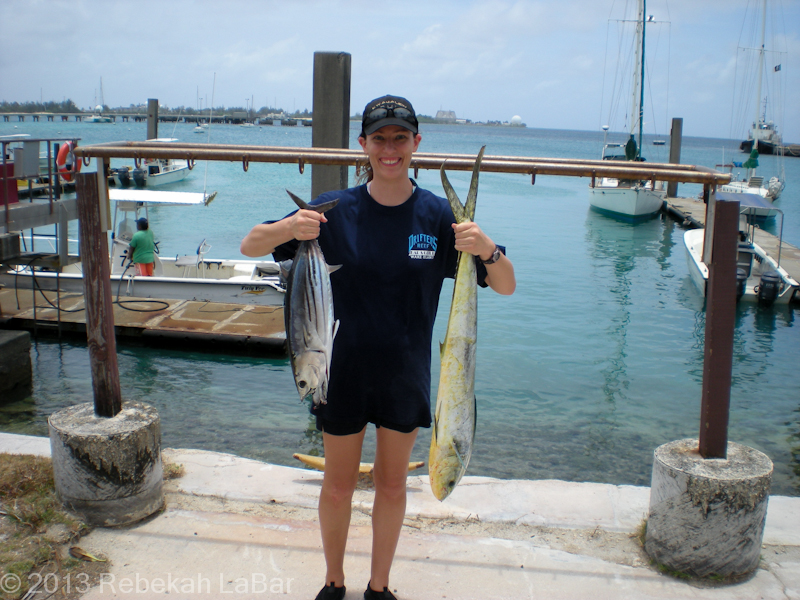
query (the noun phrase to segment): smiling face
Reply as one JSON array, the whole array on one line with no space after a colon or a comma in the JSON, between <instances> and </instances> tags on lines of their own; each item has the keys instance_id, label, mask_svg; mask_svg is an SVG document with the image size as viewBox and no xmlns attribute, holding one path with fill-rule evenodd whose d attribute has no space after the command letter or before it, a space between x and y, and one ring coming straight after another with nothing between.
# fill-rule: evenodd
<instances>
[{"instance_id":1,"label":"smiling face","mask_svg":"<svg viewBox=\"0 0 800 600\"><path fill-rule=\"evenodd\" d=\"M362 148L369 158L373 173L373 179L387 182L407 180L412 155L417 149L422 137L400 126L390 125L377 130L373 133L359 139Z\"/></svg>"}]
</instances>

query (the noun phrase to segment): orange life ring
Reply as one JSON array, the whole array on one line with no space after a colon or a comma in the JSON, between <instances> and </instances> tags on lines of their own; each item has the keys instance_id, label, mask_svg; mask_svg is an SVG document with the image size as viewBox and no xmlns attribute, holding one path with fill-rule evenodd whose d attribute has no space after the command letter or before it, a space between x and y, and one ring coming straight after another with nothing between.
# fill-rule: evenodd
<instances>
[{"instance_id":1,"label":"orange life ring","mask_svg":"<svg viewBox=\"0 0 800 600\"><path fill-rule=\"evenodd\" d=\"M81 169L81 161L76 158L74 154L75 143L72 141L66 141L60 148L57 156L56 163L59 173L66 182L73 182L73 174L77 174Z\"/></svg>"}]
</instances>

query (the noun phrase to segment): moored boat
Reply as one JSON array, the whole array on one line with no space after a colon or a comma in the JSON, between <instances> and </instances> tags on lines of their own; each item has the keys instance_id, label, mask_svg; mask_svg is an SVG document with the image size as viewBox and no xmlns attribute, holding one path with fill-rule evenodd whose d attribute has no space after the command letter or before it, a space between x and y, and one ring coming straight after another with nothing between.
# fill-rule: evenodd
<instances>
[{"instance_id":1,"label":"moored boat","mask_svg":"<svg viewBox=\"0 0 800 600\"><path fill-rule=\"evenodd\" d=\"M147 214L147 208L154 206L190 206L207 205L214 198L201 193L171 192L111 188L108 198L115 203L114 231L110 244L111 285L114 297L127 296L142 298L176 299L243 304L279 306L283 304L285 289L280 276L280 266L272 261L206 258L206 254L211 247L204 239L194 253L186 256L164 257L156 255L154 277L136 275L128 256L129 243L136 229L136 219ZM83 293L82 267L79 260L63 267L61 271L38 267L20 266L0 275L0 283L11 288L32 288L77 293Z\"/></svg>"},{"instance_id":2,"label":"moored boat","mask_svg":"<svg viewBox=\"0 0 800 600\"><path fill-rule=\"evenodd\" d=\"M761 305L768 307L774 304L787 305L792 301L800 286L772 256L753 240L754 229L753 220L746 217L750 209L744 207L743 222L740 226L740 235L737 258L737 300L748 302L757 302ZM690 277L704 297L707 292L707 285L709 274L708 266L703 262L703 249L705 237L705 229L689 229L684 235Z\"/></svg>"},{"instance_id":3,"label":"moored boat","mask_svg":"<svg viewBox=\"0 0 800 600\"><path fill-rule=\"evenodd\" d=\"M666 187L662 182L627 180L603 177L590 184L589 197L591 207L608 215L625 220L636 221L650 218L662 209L666 195ZM630 138L626 144L604 144L601 156L603 160L644 161L641 152L643 129L645 56L645 39L646 23L653 21L645 19L644 0L639 0L635 25L635 56L631 97L629 130ZM638 144L633 137L638 128ZM608 126L603 126L604 131L608 133Z\"/></svg>"}]
</instances>

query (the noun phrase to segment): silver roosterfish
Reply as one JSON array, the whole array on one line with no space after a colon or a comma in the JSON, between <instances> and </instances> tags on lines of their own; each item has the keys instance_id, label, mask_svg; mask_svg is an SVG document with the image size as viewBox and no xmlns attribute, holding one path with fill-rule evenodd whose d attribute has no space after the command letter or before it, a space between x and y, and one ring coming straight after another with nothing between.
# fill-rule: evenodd
<instances>
[{"instance_id":1,"label":"silver roosterfish","mask_svg":"<svg viewBox=\"0 0 800 600\"><path fill-rule=\"evenodd\" d=\"M474 256L460 251L445 340L440 346L441 366L434 422L429 457L429 472L431 488L436 498L442 501L451 493L466 471L472 450L476 426L476 399L474 391L477 332L477 292L476 269ZM474 220L480 167L485 147L479 153L474 166L466 204L462 205L447 177L442 164L441 170L442 183L457 224Z\"/></svg>"},{"instance_id":2,"label":"silver roosterfish","mask_svg":"<svg viewBox=\"0 0 800 600\"><path fill-rule=\"evenodd\" d=\"M287 287L284 303L285 327L292 370L301 401L311 397L314 406L326 403L331 358L334 339L340 322L334 320L333 299L329 275L340 267L330 267L326 262L317 239L301 241L287 276ZM287 190L290 197L301 209L312 210L323 213L337 205L338 199L320 205L312 206Z\"/></svg>"}]
</instances>

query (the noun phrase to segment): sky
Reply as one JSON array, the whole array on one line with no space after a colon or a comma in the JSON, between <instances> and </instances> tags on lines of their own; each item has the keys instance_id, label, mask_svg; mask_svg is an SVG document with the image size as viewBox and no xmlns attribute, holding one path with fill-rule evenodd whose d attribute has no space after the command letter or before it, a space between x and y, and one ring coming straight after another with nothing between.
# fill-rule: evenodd
<instances>
[{"instance_id":1,"label":"sky","mask_svg":"<svg viewBox=\"0 0 800 600\"><path fill-rule=\"evenodd\" d=\"M632 40L631 27L618 22L631 14L630 0L410 0L395 3L353 0L0 0L0 101L71 100L87 110L99 102L101 77L104 104L115 107L146 103L150 97L169 107L220 107L276 105L289 111L312 109L314 52L346 52L351 54L351 114L361 111L370 99L389 93L408 98L419 113L433 116L440 108L472 121L507 121L517 114L529 127L596 131L608 123L613 131L625 130L625 107L612 111L612 96L629 100L630 93L616 92L615 80L630 80L631 68L619 77L617 40ZM668 134L672 117L683 117L683 135L739 139L755 116L755 90L744 92L737 88L745 78L743 60L754 53L736 49L751 42L757 0L648 0L646 13L654 18L646 28L648 73L645 104L645 133ZM770 0L766 46L782 51L766 55L769 74L780 64L780 94L770 93L768 114L782 129L785 142L800 143L800 0ZM751 107L736 104L746 95Z\"/></svg>"}]
</instances>

